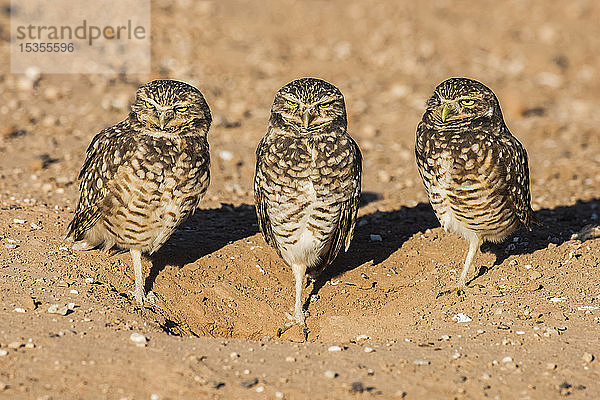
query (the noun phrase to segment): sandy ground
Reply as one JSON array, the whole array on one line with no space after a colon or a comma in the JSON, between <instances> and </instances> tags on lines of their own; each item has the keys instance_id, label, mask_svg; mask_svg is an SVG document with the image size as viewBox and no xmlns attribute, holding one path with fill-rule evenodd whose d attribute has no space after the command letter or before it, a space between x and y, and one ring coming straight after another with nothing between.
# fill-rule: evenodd
<instances>
[{"instance_id":1,"label":"sandy ground","mask_svg":"<svg viewBox=\"0 0 600 400\"><path fill-rule=\"evenodd\" d=\"M15 399L263 399L405 398L410 399L513 399L598 398L600 394L600 246L598 224L600 197L599 97L600 89L600 5L594 1L489 1L382 2L312 1L224 1L157 1L152 4L152 75L43 75L33 78L9 73L7 1L1 15L0 148L0 398ZM76 177L90 139L103 128L124 118L138 84L161 77L185 80L202 89L213 111L214 123L210 133L213 181L202 206L154 258L144 260L145 287L158 297L154 307L138 308L128 294L134 282L128 253L110 256L98 251L76 253L61 238L78 198ZM293 305L293 276L258 234L252 195L254 149L265 131L272 95L284 84L301 76L315 76L334 82L346 96L350 131L364 153L363 202L353 244L306 293L310 334L305 344L297 327L278 339L274 334ZM436 299L436 294L455 283L466 252L465 241L440 229L417 175L413 152L415 128L424 110L424 102L438 83L450 76L467 76L483 81L497 93L509 127L529 151L534 211L544 224L531 232L518 232L501 245L484 245L476 263L483 268L463 302L451 295ZM138 346L131 338L132 332L146 337ZM64 315L47 312L55 304L62 308ZM461 312L471 321L456 322Z\"/></svg>"}]
</instances>

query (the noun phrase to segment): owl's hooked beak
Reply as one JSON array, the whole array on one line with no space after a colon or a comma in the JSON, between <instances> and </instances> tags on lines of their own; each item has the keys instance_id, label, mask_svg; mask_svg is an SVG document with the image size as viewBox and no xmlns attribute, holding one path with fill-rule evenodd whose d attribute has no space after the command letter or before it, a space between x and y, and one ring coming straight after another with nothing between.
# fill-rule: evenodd
<instances>
[{"instance_id":1,"label":"owl's hooked beak","mask_svg":"<svg viewBox=\"0 0 600 400\"><path fill-rule=\"evenodd\" d=\"M159 119L159 125L161 130L164 130L166 126L173 118L173 113L168 110L164 110L160 112Z\"/></svg>"},{"instance_id":2,"label":"owl's hooked beak","mask_svg":"<svg viewBox=\"0 0 600 400\"><path fill-rule=\"evenodd\" d=\"M302 124L304 129L307 130L310 125L311 122L315 119L315 115L311 112L311 109L306 109L308 110L305 110L302 116Z\"/></svg>"}]
</instances>

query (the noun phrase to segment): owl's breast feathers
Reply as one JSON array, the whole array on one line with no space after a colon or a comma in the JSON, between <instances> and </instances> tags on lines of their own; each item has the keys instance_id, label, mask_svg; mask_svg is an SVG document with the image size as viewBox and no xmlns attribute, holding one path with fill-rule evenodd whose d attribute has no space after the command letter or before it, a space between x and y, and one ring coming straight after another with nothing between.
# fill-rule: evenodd
<instances>
[{"instance_id":1,"label":"owl's breast feathers","mask_svg":"<svg viewBox=\"0 0 600 400\"><path fill-rule=\"evenodd\" d=\"M270 128L269 132L261 141L257 150L257 160L255 182L255 199L260 228L266 242L273 247L281 254L281 247L291 240L282 236L279 227L291 221L304 219L309 229L315 228L314 235L322 241L326 254L320 255L320 264L324 267L334 259L342 247L348 247L353 235L360 195L361 165L362 161L360 150L352 138L348 134L315 135L307 137L300 137L278 133L278 128Z\"/></svg>"},{"instance_id":2,"label":"owl's breast feathers","mask_svg":"<svg viewBox=\"0 0 600 400\"><path fill-rule=\"evenodd\" d=\"M119 219L131 221L137 217L141 220L135 223L141 226L144 219L157 230L163 218L172 230L195 209L205 192L209 182L209 160L208 144L204 135L188 135L184 136L154 135L133 130L127 120L114 126L107 128L94 137L86 153L86 159L79 175L81 195L74 218L68 227L67 236L71 236L76 241L84 239L86 232L102 219L105 226L113 235L120 236L119 227L114 226ZM166 204L168 209L160 209Z\"/></svg>"},{"instance_id":3,"label":"owl's breast feathers","mask_svg":"<svg viewBox=\"0 0 600 400\"><path fill-rule=\"evenodd\" d=\"M475 129L451 131L439 131L421 122L417 128L416 155L419 172L436 213L443 208L440 204L447 202L452 210L468 219L474 230L478 224L491 229L495 225L504 224L508 225L507 231L515 225L521 224L529 229L537 220L530 206L529 175L527 154L523 146L508 130L503 123L497 128L479 127Z\"/></svg>"}]
</instances>

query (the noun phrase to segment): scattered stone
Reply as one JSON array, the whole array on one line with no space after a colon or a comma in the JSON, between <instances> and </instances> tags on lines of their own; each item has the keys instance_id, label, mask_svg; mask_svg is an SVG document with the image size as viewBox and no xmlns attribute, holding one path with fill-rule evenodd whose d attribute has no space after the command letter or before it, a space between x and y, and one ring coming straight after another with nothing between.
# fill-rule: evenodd
<instances>
[{"instance_id":1,"label":"scattered stone","mask_svg":"<svg viewBox=\"0 0 600 400\"><path fill-rule=\"evenodd\" d=\"M130 340L136 344L136 346L141 347L145 347L147 344L148 339L143 335L137 332L133 332L130 336Z\"/></svg>"},{"instance_id":2,"label":"scattered stone","mask_svg":"<svg viewBox=\"0 0 600 400\"><path fill-rule=\"evenodd\" d=\"M79 294L79 292L75 289L71 289L69 293L75 295Z\"/></svg>"},{"instance_id":3,"label":"scattered stone","mask_svg":"<svg viewBox=\"0 0 600 400\"><path fill-rule=\"evenodd\" d=\"M452 336L450 336L446 334L445 334L441 336L441 340L445 341L449 341L451 337Z\"/></svg>"},{"instance_id":4,"label":"scattered stone","mask_svg":"<svg viewBox=\"0 0 600 400\"><path fill-rule=\"evenodd\" d=\"M159 400L160 396L157 394L151 394L150 399L153 400Z\"/></svg>"},{"instance_id":5,"label":"scattered stone","mask_svg":"<svg viewBox=\"0 0 600 400\"><path fill-rule=\"evenodd\" d=\"M8 249L15 249L19 246L15 243L5 243L5 247Z\"/></svg>"},{"instance_id":6,"label":"scattered stone","mask_svg":"<svg viewBox=\"0 0 600 400\"><path fill-rule=\"evenodd\" d=\"M225 161L230 161L232 160L234 156L232 152L225 150L223 150L218 153L220 158Z\"/></svg>"},{"instance_id":7,"label":"scattered stone","mask_svg":"<svg viewBox=\"0 0 600 400\"><path fill-rule=\"evenodd\" d=\"M264 390L264 386L259 386L254 390L258 393L262 393Z\"/></svg>"},{"instance_id":8,"label":"scattered stone","mask_svg":"<svg viewBox=\"0 0 600 400\"><path fill-rule=\"evenodd\" d=\"M0 382L0 392L5 390L9 387L8 386L6 383L2 382Z\"/></svg>"},{"instance_id":9,"label":"scattered stone","mask_svg":"<svg viewBox=\"0 0 600 400\"><path fill-rule=\"evenodd\" d=\"M342 351L342 348L340 346L334 345L332 347L331 345L328 349L329 352L338 352Z\"/></svg>"},{"instance_id":10,"label":"scattered stone","mask_svg":"<svg viewBox=\"0 0 600 400\"><path fill-rule=\"evenodd\" d=\"M528 264L524 265L523 264L523 268L527 269L531 269L532 267L532 265Z\"/></svg>"},{"instance_id":11,"label":"scattered stone","mask_svg":"<svg viewBox=\"0 0 600 400\"><path fill-rule=\"evenodd\" d=\"M286 362L296 362L296 358L291 356L287 356L285 359Z\"/></svg>"},{"instance_id":12,"label":"scattered stone","mask_svg":"<svg viewBox=\"0 0 600 400\"><path fill-rule=\"evenodd\" d=\"M14 310L14 312L21 313L25 313L26 311L25 309L20 307L16 307Z\"/></svg>"},{"instance_id":13,"label":"scattered stone","mask_svg":"<svg viewBox=\"0 0 600 400\"><path fill-rule=\"evenodd\" d=\"M358 381L352 383L350 389L349 388L350 393L363 393L365 390L365 388L362 382Z\"/></svg>"},{"instance_id":14,"label":"scattered stone","mask_svg":"<svg viewBox=\"0 0 600 400\"><path fill-rule=\"evenodd\" d=\"M565 297L551 297L549 300L549 302L554 303L558 303L566 301L568 299Z\"/></svg>"},{"instance_id":15,"label":"scattered stone","mask_svg":"<svg viewBox=\"0 0 600 400\"><path fill-rule=\"evenodd\" d=\"M502 361L504 363L512 362L513 361L512 357L508 356L507 356L503 358Z\"/></svg>"},{"instance_id":16,"label":"scattered stone","mask_svg":"<svg viewBox=\"0 0 600 400\"><path fill-rule=\"evenodd\" d=\"M245 388L250 388L254 386L259 382L258 378L255 377L255 378L248 379L241 382L241 386Z\"/></svg>"},{"instance_id":17,"label":"scattered stone","mask_svg":"<svg viewBox=\"0 0 600 400\"><path fill-rule=\"evenodd\" d=\"M369 237L371 242L382 242L382 236L378 234L370 234L370 236Z\"/></svg>"},{"instance_id":18,"label":"scattered stone","mask_svg":"<svg viewBox=\"0 0 600 400\"><path fill-rule=\"evenodd\" d=\"M9 343L7 347L10 349L18 349L24 346L25 345L21 342L16 341L14 342Z\"/></svg>"},{"instance_id":19,"label":"scattered stone","mask_svg":"<svg viewBox=\"0 0 600 400\"><path fill-rule=\"evenodd\" d=\"M18 224L22 224L26 223L26 220L23 219L13 218L13 222Z\"/></svg>"},{"instance_id":20,"label":"scattered stone","mask_svg":"<svg viewBox=\"0 0 600 400\"><path fill-rule=\"evenodd\" d=\"M328 370L324 372L325 377L332 379L336 378L338 375L337 373L331 370Z\"/></svg>"},{"instance_id":21,"label":"scattered stone","mask_svg":"<svg viewBox=\"0 0 600 400\"><path fill-rule=\"evenodd\" d=\"M553 370L557 368L557 364L553 363L547 363L545 367L546 367L547 370Z\"/></svg>"},{"instance_id":22,"label":"scattered stone","mask_svg":"<svg viewBox=\"0 0 600 400\"><path fill-rule=\"evenodd\" d=\"M6 356L8 353L8 351L4 349L0 349L0 356Z\"/></svg>"},{"instance_id":23,"label":"scattered stone","mask_svg":"<svg viewBox=\"0 0 600 400\"><path fill-rule=\"evenodd\" d=\"M53 314L57 314L62 315L64 316L68 314L70 310L69 310L68 306L62 306L58 304L54 304L50 305L47 311L48 313Z\"/></svg>"},{"instance_id":24,"label":"scattered stone","mask_svg":"<svg viewBox=\"0 0 600 400\"><path fill-rule=\"evenodd\" d=\"M212 380L211 380L207 382L208 386L214 389L219 389L224 386L225 386L225 383L220 381Z\"/></svg>"},{"instance_id":25,"label":"scattered stone","mask_svg":"<svg viewBox=\"0 0 600 400\"><path fill-rule=\"evenodd\" d=\"M36 346L33 342L30 342L26 343L24 347L28 349L32 349L36 347Z\"/></svg>"},{"instance_id":26,"label":"scattered stone","mask_svg":"<svg viewBox=\"0 0 600 400\"><path fill-rule=\"evenodd\" d=\"M93 278L89 277L85 279L85 282L89 284L91 284L95 283L95 280Z\"/></svg>"},{"instance_id":27,"label":"scattered stone","mask_svg":"<svg viewBox=\"0 0 600 400\"><path fill-rule=\"evenodd\" d=\"M579 306L577 309L581 311L591 311L595 310L599 308L598 306Z\"/></svg>"},{"instance_id":28,"label":"scattered stone","mask_svg":"<svg viewBox=\"0 0 600 400\"><path fill-rule=\"evenodd\" d=\"M467 315L463 313L458 313L452 317L452 320L454 320L458 323L462 323L471 322L472 320L472 318Z\"/></svg>"},{"instance_id":29,"label":"scattered stone","mask_svg":"<svg viewBox=\"0 0 600 400\"><path fill-rule=\"evenodd\" d=\"M431 362L427 360L418 359L413 361L413 364L418 365L430 365L431 363Z\"/></svg>"},{"instance_id":30,"label":"scattered stone","mask_svg":"<svg viewBox=\"0 0 600 400\"><path fill-rule=\"evenodd\" d=\"M240 357L239 353L233 352L231 352L229 356L231 359L235 359Z\"/></svg>"},{"instance_id":31,"label":"scattered stone","mask_svg":"<svg viewBox=\"0 0 600 400\"><path fill-rule=\"evenodd\" d=\"M515 332L517 335L523 335L527 332L520 330L519 330Z\"/></svg>"},{"instance_id":32,"label":"scattered stone","mask_svg":"<svg viewBox=\"0 0 600 400\"><path fill-rule=\"evenodd\" d=\"M367 335L363 334L359 335L358 335L355 340L355 343L360 344L367 340L371 339L371 337Z\"/></svg>"},{"instance_id":33,"label":"scattered stone","mask_svg":"<svg viewBox=\"0 0 600 400\"><path fill-rule=\"evenodd\" d=\"M592 354L587 352L585 352L582 357L582 360L587 363L591 363L595 358L596 357Z\"/></svg>"},{"instance_id":34,"label":"scattered stone","mask_svg":"<svg viewBox=\"0 0 600 400\"><path fill-rule=\"evenodd\" d=\"M364 348L364 352L369 353L376 351L372 348L367 346L365 347Z\"/></svg>"},{"instance_id":35,"label":"scattered stone","mask_svg":"<svg viewBox=\"0 0 600 400\"><path fill-rule=\"evenodd\" d=\"M275 397L278 399L283 399L284 396L282 392L278 391L275 392Z\"/></svg>"}]
</instances>

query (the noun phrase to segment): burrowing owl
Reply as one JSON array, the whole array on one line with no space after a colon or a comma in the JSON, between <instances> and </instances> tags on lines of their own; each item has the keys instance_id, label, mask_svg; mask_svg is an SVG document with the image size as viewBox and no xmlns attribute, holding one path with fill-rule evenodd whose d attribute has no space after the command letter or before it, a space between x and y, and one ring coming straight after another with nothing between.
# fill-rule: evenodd
<instances>
[{"instance_id":1,"label":"burrowing owl","mask_svg":"<svg viewBox=\"0 0 600 400\"><path fill-rule=\"evenodd\" d=\"M169 238L176 229L197 207L209 184L209 150L207 135L212 120L210 110L201 92L189 84L171 80L158 80L147 83L139 88L127 119L102 131L94 137L87 151L86 158L80 173L80 197L74 218L68 227L67 237L75 239L74 250L83 250L98 247L108 250L115 246L122 249L129 249L133 262L135 278L134 298L141 304L146 299L142 279L141 253L151 254L159 249Z\"/></svg>"},{"instance_id":2,"label":"burrowing owl","mask_svg":"<svg viewBox=\"0 0 600 400\"><path fill-rule=\"evenodd\" d=\"M444 230L462 235L469 243L469 249L457 286L460 295L466 287L466 277L482 241L500 242L522 225L530 229L537 220L530 206L529 174L527 154L525 149L506 127L497 98L491 90L479 82L464 78L451 78L441 83L428 101L425 113L417 128L416 141L416 158L419 172L422 178L432 206Z\"/></svg>"},{"instance_id":3,"label":"burrowing owl","mask_svg":"<svg viewBox=\"0 0 600 400\"><path fill-rule=\"evenodd\" d=\"M260 229L266 242L273 247L293 271L296 291L294 315L288 315L289 320L284 330L296 323L302 327L306 336L305 314L302 309L302 290L306 273L314 277L333 261L343 247L346 251L353 236L360 194L361 172L361 154L356 142L347 134L347 120L343 95L336 87L322 80L311 78L303 78L287 84L278 91L273 102L268 130L258 147L255 180L255 200ZM278 336L284 331L279 329Z\"/></svg>"}]
</instances>

